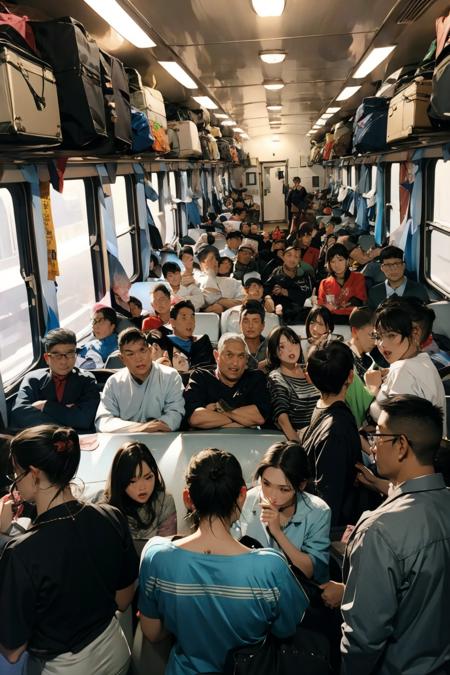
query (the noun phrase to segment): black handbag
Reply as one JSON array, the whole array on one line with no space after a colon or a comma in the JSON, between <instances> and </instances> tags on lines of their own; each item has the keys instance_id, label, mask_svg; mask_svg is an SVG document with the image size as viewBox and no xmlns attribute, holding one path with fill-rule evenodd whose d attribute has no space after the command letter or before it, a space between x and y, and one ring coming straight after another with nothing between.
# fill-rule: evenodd
<instances>
[{"instance_id":1,"label":"black handbag","mask_svg":"<svg viewBox=\"0 0 450 675\"><path fill-rule=\"evenodd\" d=\"M223 675L299 675L330 675L331 671L329 660L329 649L327 639L314 632L305 629L300 626L294 636L289 639L281 640L270 634L261 642L255 645L244 646L230 651L227 656L224 668Z\"/></svg>"}]
</instances>

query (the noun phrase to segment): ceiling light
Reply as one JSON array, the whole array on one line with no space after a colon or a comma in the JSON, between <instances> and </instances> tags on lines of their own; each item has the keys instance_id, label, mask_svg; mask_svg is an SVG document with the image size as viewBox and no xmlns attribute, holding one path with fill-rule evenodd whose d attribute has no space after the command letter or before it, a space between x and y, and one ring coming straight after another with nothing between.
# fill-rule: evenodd
<instances>
[{"instance_id":1,"label":"ceiling light","mask_svg":"<svg viewBox=\"0 0 450 675\"><path fill-rule=\"evenodd\" d=\"M283 50L268 50L266 51L260 51L259 56L262 61L269 64L275 64L280 63L284 61L286 57L286 52Z\"/></svg>"},{"instance_id":2,"label":"ceiling light","mask_svg":"<svg viewBox=\"0 0 450 675\"><path fill-rule=\"evenodd\" d=\"M267 105L266 107L268 111L281 111L283 106L280 104L278 105Z\"/></svg>"},{"instance_id":3,"label":"ceiling light","mask_svg":"<svg viewBox=\"0 0 450 675\"><path fill-rule=\"evenodd\" d=\"M339 107L329 107L326 111L326 113L334 114L338 112L341 108Z\"/></svg>"},{"instance_id":4,"label":"ceiling light","mask_svg":"<svg viewBox=\"0 0 450 675\"><path fill-rule=\"evenodd\" d=\"M249 136L247 133L242 133L241 136L241 138L245 140L249 140L250 137Z\"/></svg>"},{"instance_id":5,"label":"ceiling light","mask_svg":"<svg viewBox=\"0 0 450 675\"><path fill-rule=\"evenodd\" d=\"M278 79L274 79L276 80L266 80L263 82L263 86L267 89L273 91L282 89L285 85L283 81Z\"/></svg>"},{"instance_id":6,"label":"ceiling light","mask_svg":"<svg viewBox=\"0 0 450 675\"><path fill-rule=\"evenodd\" d=\"M115 0L111 0L107 3L103 0L84 0L88 5L118 32L121 36L127 40L137 48L148 48L155 47L156 44L147 34Z\"/></svg>"},{"instance_id":7,"label":"ceiling light","mask_svg":"<svg viewBox=\"0 0 450 675\"><path fill-rule=\"evenodd\" d=\"M319 121L318 119L315 126L321 127L326 125L326 121L324 120L319 119Z\"/></svg>"},{"instance_id":8,"label":"ceiling light","mask_svg":"<svg viewBox=\"0 0 450 675\"><path fill-rule=\"evenodd\" d=\"M243 129L242 129L239 127L235 127L234 126L233 131L240 134L244 133Z\"/></svg>"},{"instance_id":9,"label":"ceiling light","mask_svg":"<svg viewBox=\"0 0 450 675\"><path fill-rule=\"evenodd\" d=\"M197 84L186 72L179 64L174 61L158 61L159 64L176 80L185 87L189 89L197 89Z\"/></svg>"},{"instance_id":10,"label":"ceiling light","mask_svg":"<svg viewBox=\"0 0 450 675\"><path fill-rule=\"evenodd\" d=\"M353 78L358 79L363 78L374 70L381 62L385 60L390 53L396 48L396 45L390 45L392 46L374 48L363 61L360 65L355 73L354 72Z\"/></svg>"},{"instance_id":11,"label":"ceiling light","mask_svg":"<svg viewBox=\"0 0 450 675\"><path fill-rule=\"evenodd\" d=\"M324 113L321 117L320 119L325 120L327 120L333 116L333 114L331 113Z\"/></svg>"},{"instance_id":12,"label":"ceiling light","mask_svg":"<svg viewBox=\"0 0 450 675\"><path fill-rule=\"evenodd\" d=\"M232 126L236 125L236 121L230 119L226 119L221 122L221 125L226 126Z\"/></svg>"},{"instance_id":13,"label":"ceiling light","mask_svg":"<svg viewBox=\"0 0 450 675\"><path fill-rule=\"evenodd\" d=\"M336 99L337 101L341 101L346 100L352 97L361 87L360 85L356 86L351 86L345 87Z\"/></svg>"},{"instance_id":14,"label":"ceiling light","mask_svg":"<svg viewBox=\"0 0 450 675\"><path fill-rule=\"evenodd\" d=\"M253 9L258 15L262 17L266 17L281 16L284 10L285 6L285 0L252 0Z\"/></svg>"},{"instance_id":15,"label":"ceiling light","mask_svg":"<svg viewBox=\"0 0 450 675\"><path fill-rule=\"evenodd\" d=\"M223 113L215 113L215 117L218 119L227 119L230 117L227 114Z\"/></svg>"},{"instance_id":16,"label":"ceiling light","mask_svg":"<svg viewBox=\"0 0 450 675\"><path fill-rule=\"evenodd\" d=\"M210 97L206 96L193 96L194 100L202 106L207 109L213 110L218 109L218 105L215 104Z\"/></svg>"}]
</instances>

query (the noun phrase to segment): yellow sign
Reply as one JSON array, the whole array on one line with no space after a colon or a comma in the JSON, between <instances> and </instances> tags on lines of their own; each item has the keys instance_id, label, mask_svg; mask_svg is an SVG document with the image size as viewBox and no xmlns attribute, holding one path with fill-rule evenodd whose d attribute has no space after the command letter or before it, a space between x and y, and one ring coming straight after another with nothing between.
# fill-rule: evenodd
<instances>
[{"instance_id":1,"label":"yellow sign","mask_svg":"<svg viewBox=\"0 0 450 675\"><path fill-rule=\"evenodd\" d=\"M40 182L40 186L41 206L44 225L46 236L47 249L48 267L48 280L54 280L60 275L57 257L57 246L55 234L55 230L52 216L50 196L50 184L47 180L46 182Z\"/></svg>"}]
</instances>

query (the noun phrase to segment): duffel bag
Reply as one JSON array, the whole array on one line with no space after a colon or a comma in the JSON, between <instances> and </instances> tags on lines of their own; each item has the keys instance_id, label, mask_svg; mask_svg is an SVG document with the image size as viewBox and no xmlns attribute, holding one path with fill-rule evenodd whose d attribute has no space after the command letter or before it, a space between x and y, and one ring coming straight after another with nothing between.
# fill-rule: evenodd
<instances>
[{"instance_id":1,"label":"duffel bag","mask_svg":"<svg viewBox=\"0 0 450 675\"><path fill-rule=\"evenodd\" d=\"M230 151L230 145L227 141L227 140L222 138L218 138L217 143L221 160L227 162L231 162L232 160L231 154Z\"/></svg>"},{"instance_id":2,"label":"duffel bag","mask_svg":"<svg viewBox=\"0 0 450 675\"><path fill-rule=\"evenodd\" d=\"M38 56L37 48L33 31L27 16L19 16L8 11L9 12L0 12L0 40L11 45L15 45L25 51L30 51Z\"/></svg>"},{"instance_id":3,"label":"duffel bag","mask_svg":"<svg viewBox=\"0 0 450 675\"><path fill-rule=\"evenodd\" d=\"M432 81L432 89L430 103L430 107L428 113L432 123L435 126L447 127L450 120L450 48L448 48L442 53L434 71Z\"/></svg>"},{"instance_id":4,"label":"duffel bag","mask_svg":"<svg viewBox=\"0 0 450 675\"><path fill-rule=\"evenodd\" d=\"M387 146L386 140L387 124L389 101L383 98L377 97L366 97L356 111L353 129L353 152L360 153L385 150Z\"/></svg>"},{"instance_id":5,"label":"duffel bag","mask_svg":"<svg viewBox=\"0 0 450 675\"><path fill-rule=\"evenodd\" d=\"M170 145L166 129L163 128L158 122L150 121L151 132L154 139L154 142L152 147L152 151L158 154L166 154L170 152Z\"/></svg>"},{"instance_id":6,"label":"duffel bag","mask_svg":"<svg viewBox=\"0 0 450 675\"><path fill-rule=\"evenodd\" d=\"M325 143L322 155L323 160L326 161L330 159L334 144L334 134L332 133L327 133L326 136Z\"/></svg>"},{"instance_id":7,"label":"duffel bag","mask_svg":"<svg viewBox=\"0 0 450 675\"><path fill-rule=\"evenodd\" d=\"M101 80L99 48L80 22L68 17L48 21L35 21L31 22L39 52L54 70L57 86L64 148L85 148L105 141L108 137Z\"/></svg>"},{"instance_id":8,"label":"duffel bag","mask_svg":"<svg viewBox=\"0 0 450 675\"><path fill-rule=\"evenodd\" d=\"M200 131L199 135L202 153L202 158L205 160L211 160L212 158L210 152L210 146L208 137L208 133L205 131Z\"/></svg>"},{"instance_id":9,"label":"duffel bag","mask_svg":"<svg viewBox=\"0 0 450 675\"><path fill-rule=\"evenodd\" d=\"M351 153L352 142L353 126L351 122L340 121L335 125L334 134L333 157L341 157Z\"/></svg>"},{"instance_id":10,"label":"duffel bag","mask_svg":"<svg viewBox=\"0 0 450 675\"><path fill-rule=\"evenodd\" d=\"M105 103L105 114L109 138L110 151L115 152L128 152L132 145L131 114L130 97L128 81L124 67L121 61L105 52L100 51L100 59L103 91Z\"/></svg>"},{"instance_id":11,"label":"duffel bag","mask_svg":"<svg viewBox=\"0 0 450 675\"><path fill-rule=\"evenodd\" d=\"M148 119L145 113L136 109L132 108L131 113L132 146L131 151L133 153L137 153L151 150L155 139L153 138Z\"/></svg>"}]
</instances>

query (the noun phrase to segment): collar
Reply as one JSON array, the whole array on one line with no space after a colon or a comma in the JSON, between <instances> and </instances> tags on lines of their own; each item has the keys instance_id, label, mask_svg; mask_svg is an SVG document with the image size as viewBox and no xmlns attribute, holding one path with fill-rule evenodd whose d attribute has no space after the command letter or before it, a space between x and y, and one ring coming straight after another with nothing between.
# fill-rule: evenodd
<instances>
[{"instance_id":1,"label":"collar","mask_svg":"<svg viewBox=\"0 0 450 675\"><path fill-rule=\"evenodd\" d=\"M406 288L407 282L408 281L406 277L404 277L404 280L400 286L396 288L392 288L389 283L387 279L385 279L386 297L388 298L395 293L397 295L401 297L404 293Z\"/></svg>"},{"instance_id":2,"label":"collar","mask_svg":"<svg viewBox=\"0 0 450 675\"><path fill-rule=\"evenodd\" d=\"M296 525L300 525L304 521L305 515L305 497L307 500L307 493L297 493L296 507L295 511L291 517L288 522ZM259 484L251 504L251 510L253 514L257 514L261 498L262 489Z\"/></svg>"},{"instance_id":3,"label":"collar","mask_svg":"<svg viewBox=\"0 0 450 675\"><path fill-rule=\"evenodd\" d=\"M64 382L67 380L70 373L64 376L62 376L55 374L52 373L51 378L56 382Z\"/></svg>"}]
</instances>

